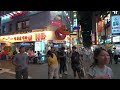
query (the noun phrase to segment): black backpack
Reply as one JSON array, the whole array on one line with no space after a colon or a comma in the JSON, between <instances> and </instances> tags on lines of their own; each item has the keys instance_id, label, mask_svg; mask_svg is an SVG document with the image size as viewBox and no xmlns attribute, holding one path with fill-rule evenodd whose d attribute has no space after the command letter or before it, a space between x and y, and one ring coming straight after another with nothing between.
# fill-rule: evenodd
<instances>
[{"instance_id":1,"label":"black backpack","mask_svg":"<svg viewBox=\"0 0 120 90\"><path fill-rule=\"evenodd\" d=\"M72 64L80 64L79 60L80 62L80 56L78 52L74 52L73 54L72 52L71 60Z\"/></svg>"}]
</instances>

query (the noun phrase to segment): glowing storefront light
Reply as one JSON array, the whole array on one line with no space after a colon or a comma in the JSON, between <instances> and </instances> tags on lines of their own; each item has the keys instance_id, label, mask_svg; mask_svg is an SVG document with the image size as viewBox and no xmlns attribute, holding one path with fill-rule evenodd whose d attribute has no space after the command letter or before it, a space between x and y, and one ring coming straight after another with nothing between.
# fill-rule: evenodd
<instances>
[{"instance_id":1,"label":"glowing storefront light","mask_svg":"<svg viewBox=\"0 0 120 90\"><path fill-rule=\"evenodd\" d=\"M111 11L115 14L118 14L118 11Z\"/></svg>"}]
</instances>

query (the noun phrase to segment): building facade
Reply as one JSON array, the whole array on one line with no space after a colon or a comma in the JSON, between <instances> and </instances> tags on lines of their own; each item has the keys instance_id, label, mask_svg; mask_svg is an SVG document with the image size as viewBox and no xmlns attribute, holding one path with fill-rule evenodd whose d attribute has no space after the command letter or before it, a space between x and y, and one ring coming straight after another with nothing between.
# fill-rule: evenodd
<instances>
[{"instance_id":1,"label":"building facade","mask_svg":"<svg viewBox=\"0 0 120 90\"><path fill-rule=\"evenodd\" d=\"M0 41L4 43L5 42L9 42L13 44L18 46L22 44L27 45L32 45L27 43L32 42L34 42L34 46L35 46L35 42L39 42L39 45L43 48L38 51L42 50L42 53L44 49L45 51L45 47L42 46L44 46L49 47L51 43L55 43L55 45L59 43L61 43L63 44L68 34L69 36L70 26L70 18L69 16L70 12L68 11L15 11L9 12L5 11L4 14L2 11L1 16L1 32ZM6 44L9 45L10 47L10 44ZM67 32L66 30L67 28Z\"/></svg>"}]
</instances>

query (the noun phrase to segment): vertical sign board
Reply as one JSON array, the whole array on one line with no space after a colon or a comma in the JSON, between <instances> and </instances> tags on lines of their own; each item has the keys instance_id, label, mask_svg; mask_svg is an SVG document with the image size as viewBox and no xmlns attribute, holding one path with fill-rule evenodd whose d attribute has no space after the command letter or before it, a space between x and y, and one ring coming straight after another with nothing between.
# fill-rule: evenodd
<instances>
[{"instance_id":1,"label":"vertical sign board","mask_svg":"<svg viewBox=\"0 0 120 90\"><path fill-rule=\"evenodd\" d=\"M111 16L111 25L112 35L120 35L120 15L113 15L115 16Z\"/></svg>"}]
</instances>

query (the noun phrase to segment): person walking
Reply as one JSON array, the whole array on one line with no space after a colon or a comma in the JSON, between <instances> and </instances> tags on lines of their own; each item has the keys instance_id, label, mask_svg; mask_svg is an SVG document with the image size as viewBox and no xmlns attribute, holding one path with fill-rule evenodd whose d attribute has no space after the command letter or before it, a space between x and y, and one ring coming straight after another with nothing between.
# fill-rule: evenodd
<instances>
[{"instance_id":1,"label":"person walking","mask_svg":"<svg viewBox=\"0 0 120 90\"><path fill-rule=\"evenodd\" d=\"M80 62L81 58L80 60L80 54L76 51L76 47L74 45L72 48L71 61L71 67L73 71L74 76L75 80L77 78L76 75L77 77L76 72L78 75L79 79L81 79L81 60Z\"/></svg>"},{"instance_id":2,"label":"person walking","mask_svg":"<svg viewBox=\"0 0 120 90\"><path fill-rule=\"evenodd\" d=\"M48 61L48 78L51 79L59 79L59 74L58 76L59 68L58 70L59 66L58 68L58 62L57 58L55 54L49 50L47 53Z\"/></svg>"},{"instance_id":3,"label":"person walking","mask_svg":"<svg viewBox=\"0 0 120 90\"><path fill-rule=\"evenodd\" d=\"M118 60L119 54L118 50L115 48L114 49L114 58L115 64L118 64Z\"/></svg>"},{"instance_id":4,"label":"person walking","mask_svg":"<svg viewBox=\"0 0 120 90\"><path fill-rule=\"evenodd\" d=\"M21 53L16 54L12 62L13 64L14 65L15 65L16 79L22 79L23 76L23 79L28 79L28 59L29 61L28 56L25 52L24 54L25 50L25 48L26 47L22 46L19 48L19 52Z\"/></svg>"},{"instance_id":5,"label":"person walking","mask_svg":"<svg viewBox=\"0 0 120 90\"><path fill-rule=\"evenodd\" d=\"M62 77L62 72L65 74L67 74L67 70L66 61L66 56L65 47L62 47L60 52L59 53L58 57L59 56L60 67L59 72L60 70L60 77Z\"/></svg>"},{"instance_id":6,"label":"person walking","mask_svg":"<svg viewBox=\"0 0 120 90\"><path fill-rule=\"evenodd\" d=\"M111 79L113 77L113 73L111 68L105 65L109 62L110 57L108 53L105 49L101 48L97 48L96 50L95 48L94 55L94 62L89 69L88 74L88 79Z\"/></svg>"}]
</instances>

